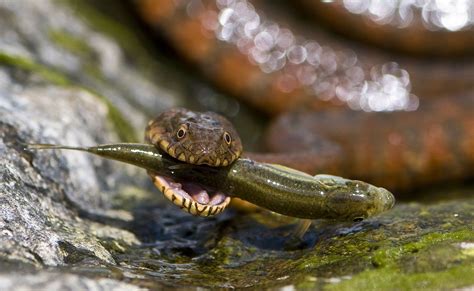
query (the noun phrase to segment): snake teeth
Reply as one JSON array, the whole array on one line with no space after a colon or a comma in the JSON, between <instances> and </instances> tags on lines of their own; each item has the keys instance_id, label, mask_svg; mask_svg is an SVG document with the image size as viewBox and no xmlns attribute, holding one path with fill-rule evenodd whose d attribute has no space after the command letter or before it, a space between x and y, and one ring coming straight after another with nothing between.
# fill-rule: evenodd
<instances>
[{"instance_id":1,"label":"snake teeth","mask_svg":"<svg viewBox=\"0 0 474 291\"><path fill-rule=\"evenodd\" d=\"M167 152L170 156L175 157L175 146L171 146L173 147L168 148Z\"/></svg>"},{"instance_id":2,"label":"snake teeth","mask_svg":"<svg viewBox=\"0 0 474 291\"><path fill-rule=\"evenodd\" d=\"M169 142L165 140L161 140L160 145L161 149L162 149L166 151L168 148L170 143Z\"/></svg>"},{"instance_id":3,"label":"snake teeth","mask_svg":"<svg viewBox=\"0 0 474 291\"><path fill-rule=\"evenodd\" d=\"M193 183L176 183L169 178L156 175L152 175L153 182L163 193L166 198L186 212L198 216L206 216L204 217L213 216L222 213L225 208L229 205L231 198L218 191L213 194L211 198L205 189L198 185Z\"/></svg>"},{"instance_id":4,"label":"snake teeth","mask_svg":"<svg viewBox=\"0 0 474 291\"><path fill-rule=\"evenodd\" d=\"M185 162L186 162L186 157L184 153L180 153L182 154L179 154L177 158L178 158L178 160Z\"/></svg>"}]
</instances>

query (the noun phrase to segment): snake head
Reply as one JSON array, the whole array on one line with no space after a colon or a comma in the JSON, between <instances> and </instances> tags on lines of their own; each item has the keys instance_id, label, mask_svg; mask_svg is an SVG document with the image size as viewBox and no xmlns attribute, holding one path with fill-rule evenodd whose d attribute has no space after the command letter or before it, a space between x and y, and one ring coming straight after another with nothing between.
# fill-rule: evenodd
<instances>
[{"instance_id":1,"label":"snake head","mask_svg":"<svg viewBox=\"0 0 474 291\"><path fill-rule=\"evenodd\" d=\"M240 138L237 132L233 126L227 119L220 115L212 112L196 112L181 108L174 108L163 113L149 123L146 130L145 135L146 140L171 156L181 161L197 165L222 166L226 166L230 164L238 158L242 151L242 146Z\"/></svg>"}]
</instances>

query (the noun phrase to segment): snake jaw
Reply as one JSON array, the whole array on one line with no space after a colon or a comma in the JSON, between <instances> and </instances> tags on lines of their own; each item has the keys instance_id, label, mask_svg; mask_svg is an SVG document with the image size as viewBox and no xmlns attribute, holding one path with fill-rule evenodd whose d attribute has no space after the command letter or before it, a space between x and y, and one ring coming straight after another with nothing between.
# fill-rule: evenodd
<instances>
[{"instance_id":1,"label":"snake jaw","mask_svg":"<svg viewBox=\"0 0 474 291\"><path fill-rule=\"evenodd\" d=\"M151 177L156 187L161 190L165 197L184 211L196 216L202 216L207 217L219 214L229 205L231 198L219 191L215 191L211 198L208 191L198 184L192 183L185 183L187 182L179 183L174 181L170 178L152 174Z\"/></svg>"}]
</instances>

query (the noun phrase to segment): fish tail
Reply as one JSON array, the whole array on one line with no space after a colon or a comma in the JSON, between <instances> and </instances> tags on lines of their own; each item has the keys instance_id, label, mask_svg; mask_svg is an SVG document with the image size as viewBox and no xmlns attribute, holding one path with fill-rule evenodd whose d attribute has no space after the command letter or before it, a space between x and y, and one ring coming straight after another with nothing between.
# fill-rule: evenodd
<instances>
[{"instance_id":1,"label":"fish tail","mask_svg":"<svg viewBox=\"0 0 474 291\"><path fill-rule=\"evenodd\" d=\"M72 150L89 151L89 149L85 147L78 147L62 145L52 144L45 144L37 143L33 143L31 144L27 144L25 145L25 149L41 150L46 149L61 149Z\"/></svg>"}]
</instances>

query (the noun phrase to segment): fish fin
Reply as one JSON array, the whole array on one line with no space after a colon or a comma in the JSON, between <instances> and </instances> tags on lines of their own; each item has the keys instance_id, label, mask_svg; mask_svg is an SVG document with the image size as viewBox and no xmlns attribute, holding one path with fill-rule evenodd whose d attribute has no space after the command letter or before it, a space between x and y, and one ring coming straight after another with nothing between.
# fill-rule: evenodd
<instances>
[{"instance_id":1,"label":"fish fin","mask_svg":"<svg viewBox=\"0 0 474 291\"><path fill-rule=\"evenodd\" d=\"M311 177L313 177L307 173L301 171L288 167L279 164L275 164L271 163L272 164L266 164L272 167L280 170L283 171L294 174Z\"/></svg>"},{"instance_id":2,"label":"fish fin","mask_svg":"<svg viewBox=\"0 0 474 291\"><path fill-rule=\"evenodd\" d=\"M311 225L312 221L313 220L307 219L299 219L298 223L297 224L290 235L288 236L292 236L300 240L302 239L304 235L307 231Z\"/></svg>"}]
</instances>

